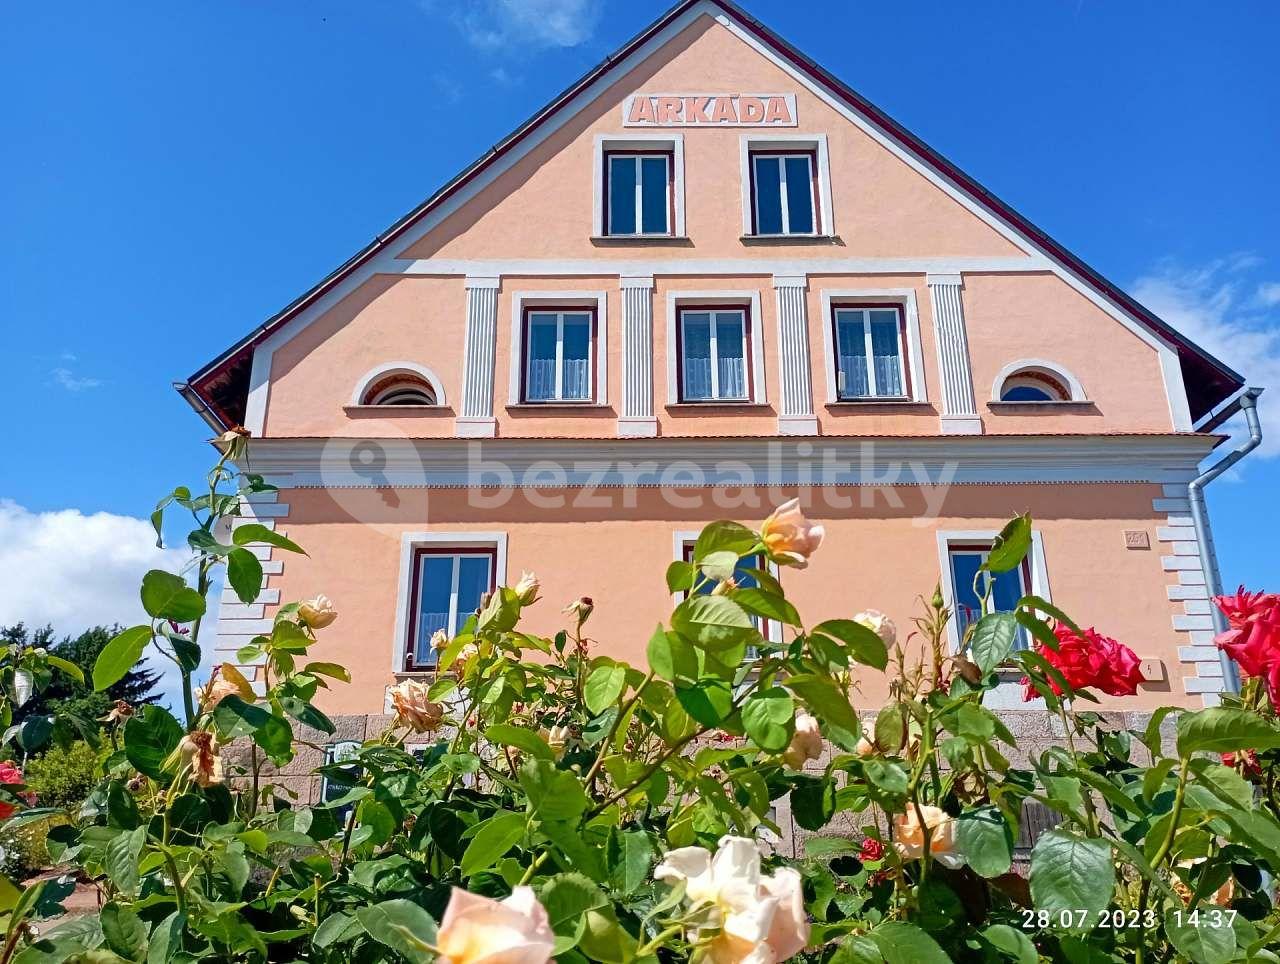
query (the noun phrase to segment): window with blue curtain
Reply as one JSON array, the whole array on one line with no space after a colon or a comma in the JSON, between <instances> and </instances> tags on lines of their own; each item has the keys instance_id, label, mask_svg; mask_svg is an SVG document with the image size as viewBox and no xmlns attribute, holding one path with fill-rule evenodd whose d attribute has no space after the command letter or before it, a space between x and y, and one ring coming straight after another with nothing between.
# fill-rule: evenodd
<instances>
[{"instance_id":1,"label":"window with blue curtain","mask_svg":"<svg viewBox=\"0 0 1280 964\"><path fill-rule=\"evenodd\" d=\"M746 313L741 309L722 310L684 310L680 312L681 338L681 371L682 401L740 401L748 398Z\"/></svg>"},{"instance_id":2,"label":"window with blue curtain","mask_svg":"<svg viewBox=\"0 0 1280 964\"><path fill-rule=\"evenodd\" d=\"M789 154L768 154L758 153L752 155L752 183L755 207L754 211L755 233L764 235L814 234L816 229L813 156L807 153Z\"/></svg>"},{"instance_id":3,"label":"window with blue curtain","mask_svg":"<svg viewBox=\"0 0 1280 964\"><path fill-rule=\"evenodd\" d=\"M666 235L670 233L670 156L665 154L612 154L608 154L608 219L605 232L611 236L644 235Z\"/></svg>"},{"instance_id":4,"label":"window with blue curtain","mask_svg":"<svg viewBox=\"0 0 1280 964\"><path fill-rule=\"evenodd\" d=\"M432 636L442 629L451 637L456 635L469 616L478 611L483 595L492 588L493 558L491 553L480 551L424 552L419 554L413 660L414 666L425 667L434 665L437 657L430 644Z\"/></svg>"},{"instance_id":5,"label":"window with blue curtain","mask_svg":"<svg viewBox=\"0 0 1280 964\"><path fill-rule=\"evenodd\" d=\"M989 554L989 547L953 547L949 552L952 580L954 617L959 637L963 637L970 624L976 621L983 615L979 593L991 585L990 612L1014 612L1018 602L1027 592L1027 575L1022 564L1003 573L984 572L979 579L979 570ZM1026 649L1028 645L1026 631L1020 628L1015 639L1014 649Z\"/></svg>"},{"instance_id":6,"label":"window with blue curtain","mask_svg":"<svg viewBox=\"0 0 1280 964\"><path fill-rule=\"evenodd\" d=\"M907 391L902 342L901 316L896 308L837 307L834 311L837 351L837 383L839 399L887 398L906 398Z\"/></svg>"},{"instance_id":7,"label":"window with blue curtain","mask_svg":"<svg viewBox=\"0 0 1280 964\"><path fill-rule=\"evenodd\" d=\"M593 322L592 313L585 311L547 311L530 311L527 328L527 349L524 388L524 402L590 401L592 394L592 376Z\"/></svg>"}]
</instances>

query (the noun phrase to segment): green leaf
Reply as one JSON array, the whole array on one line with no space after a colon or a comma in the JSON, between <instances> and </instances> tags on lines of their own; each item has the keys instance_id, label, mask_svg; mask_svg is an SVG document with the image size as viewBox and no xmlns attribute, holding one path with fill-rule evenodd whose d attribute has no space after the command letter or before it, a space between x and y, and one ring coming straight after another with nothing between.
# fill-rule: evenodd
<instances>
[{"instance_id":1,"label":"green leaf","mask_svg":"<svg viewBox=\"0 0 1280 964\"><path fill-rule=\"evenodd\" d=\"M781 752L787 748L794 732L795 703L787 691L779 687L774 687L753 693L742 707L742 719L748 735L761 749L772 753Z\"/></svg>"},{"instance_id":2,"label":"green leaf","mask_svg":"<svg viewBox=\"0 0 1280 964\"><path fill-rule=\"evenodd\" d=\"M622 894L632 894L647 880L652 856L652 845L647 833L642 830L619 832L615 830L610 836L607 848L607 860L610 871L610 883Z\"/></svg>"},{"instance_id":3,"label":"green leaf","mask_svg":"<svg viewBox=\"0 0 1280 964\"><path fill-rule=\"evenodd\" d=\"M306 554L299 546L284 536L279 534L263 525L256 523L250 523L234 528L232 535L232 542L237 546L243 547L255 543L263 543L297 553Z\"/></svg>"},{"instance_id":4,"label":"green leaf","mask_svg":"<svg viewBox=\"0 0 1280 964\"><path fill-rule=\"evenodd\" d=\"M168 964L175 959L182 945L182 937L186 924L186 914L175 911L159 923L151 933L147 958L147 964Z\"/></svg>"},{"instance_id":5,"label":"green leaf","mask_svg":"<svg viewBox=\"0 0 1280 964\"><path fill-rule=\"evenodd\" d=\"M884 957L881 953L874 938L870 935L847 934L840 942L827 964L882 964Z\"/></svg>"},{"instance_id":6,"label":"green leaf","mask_svg":"<svg viewBox=\"0 0 1280 964\"><path fill-rule=\"evenodd\" d=\"M729 683L716 678L705 677L688 686L678 685L675 690L680 706L695 720L705 726L716 726L723 722L732 712L733 691Z\"/></svg>"},{"instance_id":7,"label":"green leaf","mask_svg":"<svg viewBox=\"0 0 1280 964\"><path fill-rule=\"evenodd\" d=\"M1110 904L1115 886L1115 865L1111 848L1105 840L1086 838L1070 831L1056 829L1044 833L1035 844L1031 856L1030 887L1034 905L1039 910L1047 910L1053 918L1065 911L1087 910L1093 918Z\"/></svg>"},{"instance_id":8,"label":"green leaf","mask_svg":"<svg viewBox=\"0 0 1280 964\"><path fill-rule=\"evenodd\" d=\"M1068 614L1048 601L1034 594L1028 594L1021 599L1018 604L1018 609L1043 613L1064 624L1079 636L1081 634L1081 630Z\"/></svg>"},{"instance_id":9,"label":"green leaf","mask_svg":"<svg viewBox=\"0 0 1280 964\"><path fill-rule=\"evenodd\" d=\"M995 538L986 562L981 566L982 570L999 573L1011 570L1020 564L1030 549L1032 540L1032 527L1030 515L1023 514L1010 521Z\"/></svg>"},{"instance_id":10,"label":"green leaf","mask_svg":"<svg viewBox=\"0 0 1280 964\"><path fill-rule=\"evenodd\" d=\"M369 906L361 907L356 910L356 917L365 930L373 939L412 960L426 960L433 955L433 947L437 939L437 924L426 911L411 901L404 899L393 899Z\"/></svg>"},{"instance_id":11,"label":"green leaf","mask_svg":"<svg viewBox=\"0 0 1280 964\"><path fill-rule=\"evenodd\" d=\"M137 894L139 885L139 871L138 864L147 836L147 828L143 826L130 831L122 831L109 841L105 849L104 867L113 884L124 894L131 897Z\"/></svg>"},{"instance_id":12,"label":"green leaf","mask_svg":"<svg viewBox=\"0 0 1280 964\"><path fill-rule=\"evenodd\" d=\"M84 684L84 675L82 669L74 663L66 659L49 653L45 658L50 666L55 667L73 678L80 684Z\"/></svg>"},{"instance_id":13,"label":"green leaf","mask_svg":"<svg viewBox=\"0 0 1280 964\"><path fill-rule=\"evenodd\" d=\"M144 775L157 780L162 779L164 762L177 747L183 736L183 729L175 718L164 708L153 704L138 707L136 711L126 722L124 730L125 755L131 765Z\"/></svg>"},{"instance_id":14,"label":"green leaf","mask_svg":"<svg viewBox=\"0 0 1280 964\"><path fill-rule=\"evenodd\" d=\"M1215 915L1207 909L1194 918L1185 910L1171 912L1164 918L1164 928L1169 941L1178 952L1194 964L1224 964L1237 958L1235 934L1226 914Z\"/></svg>"},{"instance_id":15,"label":"green leaf","mask_svg":"<svg viewBox=\"0 0 1280 964\"><path fill-rule=\"evenodd\" d=\"M771 592L759 588L747 587L733 591L732 599L749 612L761 617L794 626L802 625L800 617L794 606L784 598Z\"/></svg>"},{"instance_id":16,"label":"green leaf","mask_svg":"<svg viewBox=\"0 0 1280 964\"><path fill-rule=\"evenodd\" d=\"M489 725L484 731L485 738L494 743L514 747L535 757L551 761L555 760L555 753L539 734L529 729L509 724L498 723Z\"/></svg>"},{"instance_id":17,"label":"green leaf","mask_svg":"<svg viewBox=\"0 0 1280 964\"><path fill-rule=\"evenodd\" d=\"M531 759L520 768L519 781L528 796L534 812L542 819L555 821L576 819L585 811L589 803L587 796L579 780L574 774L560 770L546 760Z\"/></svg>"},{"instance_id":18,"label":"green leaf","mask_svg":"<svg viewBox=\"0 0 1280 964\"><path fill-rule=\"evenodd\" d=\"M964 855L969 866L982 877L992 879L1008 872L1011 865L1014 842L1013 833L1001 812L993 805L961 813L956 822L957 840L957 850Z\"/></svg>"},{"instance_id":19,"label":"green leaf","mask_svg":"<svg viewBox=\"0 0 1280 964\"><path fill-rule=\"evenodd\" d=\"M554 953L557 957L575 946L586 929L586 913L607 905L608 901L602 891L591 879L580 873L571 872L554 875L539 890L538 899L546 911L551 929L557 936Z\"/></svg>"},{"instance_id":20,"label":"green leaf","mask_svg":"<svg viewBox=\"0 0 1280 964\"><path fill-rule=\"evenodd\" d=\"M608 662L597 666L589 675L584 686L584 696L587 707L594 715L615 704L626 688L626 666L618 663Z\"/></svg>"},{"instance_id":21,"label":"green leaf","mask_svg":"<svg viewBox=\"0 0 1280 964\"><path fill-rule=\"evenodd\" d=\"M658 677L673 682L679 679L695 679L698 674L698 662L697 651L682 637L674 633L666 633L660 624L650 639L647 650L648 663Z\"/></svg>"},{"instance_id":22,"label":"green leaf","mask_svg":"<svg viewBox=\"0 0 1280 964\"><path fill-rule=\"evenodd\" d=\"M205 599L178 575L162 570L149 570L143 578L140 594L143 607L149 615L155 618L171 619L179 623L191 622L203 615L206 607Z\"/></svg>"},{"instance_id":23,"label":"green leaf","mask_svg":"<svg viewBox=\"0 0 1280 964\"><path fill-rule=\"evenodd\" d=\"M711 580L718 581L726 580L732 577L736 570L739 558L738 553L728 550L716 550L699 559L698 566L704 576Z\"/></svg>"},{"instance_id":24,"label":"green leaf","mask_svg":"<svg viewBox=\"0 0 1280 964\"><path fill-rule=\"evenodd\" d=\"M227 580L242 603L249 604L255 601L261 592L263 581L263 569L260 561L249 549L237 548L231 551L227 557Z\"/></svg>"},{"instance_id":25,"label":"green leaf","mask_svg":"<svg viewBox=\"0 0 1280 964\"><path fill-rule=\"evenodd\" d=\"M724 520L711 523L704 528L697 538L693 552L693 563L700 563L712 553L722 551L731 552L738 557L745 555L758 545L759 537L757 533L738 523Z\"/></svg>"},{"instance_id":26,"label":"green leaf","mask_svg":"<svg viewBox=\"0 0 1280 964\"><path fill-rule=\"evenodd\" d=\"M898 921L887 921L876 926L870 935L888 964L951 964L951 959L928 934L916 925Z\"/></svg>"},{"instance_id":27,"label":"green leaf","mask_svg":"<svg viewBox=\"0 0 1280 964\"><path fill-rule=\"evenodd\" d=\"M792 781L794 785L791 794L792 815L798 825L807 830L816 831L826 826L835 810L835 786L832 780L806 776L792 776Z\"/></svg>"},{"instance_id":28,"label":"green leaf","mask_svg":"<svg viewBox=\"0 0 1280 964\"><path fill-rule=\"evenodd\" d=\"M327 715L311 704L295 697L283 696L280 700L280 704L285 713L299 722L327 734L335 733L335 726Z\"/></svg>"},{"instance_id":29,"label":"green leaf","mask_svg":"<svg viewBox=\"0 0 1280 964\"><path fill-rule=\"evenodd\" d=\"M461 874L467 877L490 867L523 837L528 821L527 815L523 813L505 812L483 820L480 829L470 841L461 859Z\"/></svg>"},{"instance_id":30,"label":"green leaf","mask_svg":"<svg viewBox=\"0 0 1280 964\"><path fill-rule=\"evenodd\" d=\"M350 683L351 679L349 671L344 667L338 664L329 662L310 662L303 667L303 672L320 675ZM436 698L433 693L431 698Z\"/></svg>"},{"instance_id":31,"label":"green leaf","mask_svg":"<svg viewBox=\"0 0 1280 964\"><path fill-rule=\"evenodd\" d=\"M103 691L124 677L139 661L146 646L152 638L151 626L139 625L128 628L111 639L101 651L96 659L92 674L95 691Z\"/></svg>"},{"instance_id":32,"label":"green leaf","mask_svg":"<svg viewBox=\"0 0 1280 964\"><path fill-rule=\"evenodd\" d=\"M758 634L750 614L730 597L698 594L691 596L679 604L671 616L672 627L697 645L713 650L721 650L730 648Z\"/></svg>"},{"instance_id":33,"label":"green leaf","mask_svg":"<svg viewBox=\"0 0 1280 964\"><path fill-rule=\"evenodd\" d=\"M1177 751L1182 758L1201 751L1220 753L1247 749L1264 750L1280 747L1280 730L1253 711L1223 707L1214 707L1194 712L1184 713L1177 719Z\"/></svg>"},{"instance_id":34,"label":"green leaf","mask_svg":"<svg viewBox=\"0 0 1280 964\"><path fill-rule=\"evenodd\" d=\"M1029 936L1021 930L1008 924L993 924L984 929L981 933L982 938L1007 957L1021 964L1038 964L1039 955Z\"/></svg>"},{"instance_id":35,"label":"green leaf","mask_svg":"<svg viewBox=\"0 0 1280 964\"><path fill-rule=\"evenodd\" d=\"M1011 613L991 613L981 617L976 624L970 638L969 649L970 655L984 675L989 672L1005 660L1012 650L1017 635L1018 623Z\"/></svg>"},{"instance_id":36,"label":"green leaf","mask_svg":"<svg viewBox=\"0 0 1280 964\"><path fill-rule=\"evenodd\" d=\"M849 838L839 837L811 837L805 840L804 846L805 858L826 859L838 856L855 855L861 851L861 844Z\"/></svg>"},{"instance_id":37,"label":"green leaf","mask_svg":"<svg viewBox=\"0 0 1280 964\"><path fill-rule=\"evenodd\" d=\"M112 951L128 960L138 960L146 950L148 943L147 928L133 911L114 902L109 902L99 911L102 932L106 942Z\"/></svg>"},{"instance_id":38,"label":"green leaf","mask_svg":"<svg viewBox=\"0 0 1280 964\"><path fill-rule=\"evenodd\" d=\"M813 674L802 674L788 677L783 681L784 685L799 697L805 705L822 719L852 734L859 733L858 719L846 696L831 679Z\"/></svg>"},{"instance_id":39,"label":"green leaf","mask_svg":"<svg viewBox=\"0 0 1280 964\"><path fill-rule=\"evenodd\" d=\"M858 662L882 671L887 667L888 656L885 644L878 634L860 623L846 619L826 620L814 627L812 632L832 637L845 644L850 655Z\"/></svg>"},{"instance_id":40,"label":"green leaf","mask_svg":"<svg viewBox=\"0 0 1280 964\"><path fill-rule=\"evenodd\" d=\"M689 592L692 588L697 569L692 563L682 560L676 560L667 567L665 577L668 590L672 593L680 593Z\"/></svg>"}]
</instances>

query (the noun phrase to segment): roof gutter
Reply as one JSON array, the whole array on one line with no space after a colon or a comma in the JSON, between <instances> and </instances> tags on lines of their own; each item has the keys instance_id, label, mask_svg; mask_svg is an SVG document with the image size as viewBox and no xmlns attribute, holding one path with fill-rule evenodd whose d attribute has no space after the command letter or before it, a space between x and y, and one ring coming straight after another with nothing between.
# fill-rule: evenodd
<instances>
[{"instance_id":1,"label":"roof gutter","mask_svg":"<svg viewBox=\"0 0 1280 964\"><path fill-rule=\"evenodd\" d=\"M220 435L230 427L209 407L191 385L187 382L174 382L173 387L188 403L202 419L207 424L214 430L215 434Z\"/></svg>"},{"instance_id":2,"label":"roof gutter","mask_svg":"<svg viewBox=\"0 0 1280 964\"><path fill-rule=\"evenodd\" d=\"M1223 592L1220 572L1213 539L1209 524L1204 488L1260 445L1262 434L1257 408L1257 399L1264 392L1262 388L1248 387L1199 429L1208 432L1242 410L1249 430L1249 438L1201 474L1189 484L1189 499L1194 527L1205 575L1207 594L1211 600ZM1239 671L1235 662L1223 649L1218 651L1223 673L1225 692L1238 693L1240 689ZM1226 616L1217 606L1211 606L1211 617L1216 634L1225 633L1229 628Z\"/></svg>"}]
</instances>

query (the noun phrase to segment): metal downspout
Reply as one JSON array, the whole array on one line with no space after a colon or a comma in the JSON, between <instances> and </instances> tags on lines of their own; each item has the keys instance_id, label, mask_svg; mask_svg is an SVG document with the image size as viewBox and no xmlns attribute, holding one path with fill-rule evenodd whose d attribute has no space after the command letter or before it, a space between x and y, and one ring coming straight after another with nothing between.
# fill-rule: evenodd
<instances>
[{"instance_id":1,"label":"metal downspout","mask_svg":"<svg viewBox=\"0 0 1280 964\"><path fill-rule=\"evenodd\" d=\"M1222 593L1221 577L1213 539L1209 524L1204 488L1212 481L1224 473L1260 444L1262 433L1257 408L1257 398L1262 394L1263 388L1249 387L1241 394L1234 403L1213 417L1200 431L1209 431L1221 424L1238 411L1244 411L1250 437L1234 450L1201 474L1189 484L1189 498L1192 517L1205 574L1207 594L1211 600ZM1238 693L1240 688L1238 669L1233 659L1224 651L1218 650L1226 692ZM1218 607L1211 605L1211 617L1216 635L1228 630L1227 618Z\"/></svg>"}]
</instances>

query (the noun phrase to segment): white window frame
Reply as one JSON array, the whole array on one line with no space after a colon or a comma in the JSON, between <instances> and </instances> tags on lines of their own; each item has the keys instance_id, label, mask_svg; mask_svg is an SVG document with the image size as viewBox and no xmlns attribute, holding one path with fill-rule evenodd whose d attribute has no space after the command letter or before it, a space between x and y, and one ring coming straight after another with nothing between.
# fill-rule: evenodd
<instances>
[{"instance_id":1,"label":"white window frame","mask_svg":"<svg viewBox=\"0 0 1280 964\"><path fill-rule=\"evenodd\" d=\"M718 342L719 314L738 315L742 335L743 355L743 381L750 383L751 376L748 352L749 343L748 306L732 307L702 307L693 305L678 307L679 342L682 346L679 375L681 388L687 391L688 383L687 356L682 349L688 344L685 318L689 313L705 313L709 320L709 338L711 393L707 398L692 399L685 394L680 401L691 404L741 403L750 401L750 392L735 396L724 395L720 392Z\"/></svg>"},{"instance_id":2,"label":"white window frame","mask_svg":"<svg viewBox=\"0 0 1280 964\"><path fill-rule=\"evenodd\" d=\"M810 152L792 153L761 151L753 151L750 158L753 183L753 214L754 236L766 237L771 235L759 230L760 220L760 199L758 162L762 160L777 160L779 164L779 186L780 214L782 230L775 235L782 236L798 236L819 235L821 231L820 216L816 186L815 157ZM805 160L809 175L808 180L812 227L807 231L792 230L790 224L790 196L786 172L786 160L799 156Z\"/></svg>"},{"instance_id":3,"label":"white window frame","mask_svg":"<svg viewBox=\"0 0 1280 964\"><path fill-rule=\"evenodd\" d=\"M414 572L414 559L417 548L456 549L462 554L479 549L494 552L494 588L507 585L507 533L500 531L481 532L475 531L444 531L426 532L404 532L401 537L401 556L397 597L395 634L392 641L392 671L396 676L431 674L435 669L406 671L404 659L409 645L408 628L412 621L412 611L417 602L413 594ZM451 606L456 604L456 586ZM458 567L455 566L455 581Z\"/></svg>"},{"instance_id":4,"label":"white window frame","mask_svg":"<svg viewBox=\"0 0 1280 964\"><path fill-rule=\"evenodd\" d=\"M612 179L611 166L615 160L628 159L636 161L637 167L637 174L634 192L634 213L637 230L628 234L616 231L610 221L609 198L602 199L605 215L605 223L604 228L609 238L659 238L672 236L672 192L673 182L672 175L673 159L671 154L665 152L656 154L622 150L608 150L604 154L606 164L610 165L606 184ZM655 232L642 230L644 193L640 167L643 159L659 157L663 160L666 173L664 184L663 205L664 219L667 223L665 230Z\"/></svg>"},{"instance_id":5,"label":"white window frame","mask_svg":"<svg viewBox=\"0 0 1280 964\"><path fill-rule=\"evenodd\" d=\"M901 310L900 306L846 306L837 304L832 307L831 320L835 349L837 397L839 401L881 400L890 401L904 401L910 398L909 393L894 395L883 394L879 391L874 361L872 326L869 313L878 310ZM860 323L863 337L867 379L871 394L864 396L853 396L840 393L840 376L839 363L841 359L838 335L838 316L840 312L861 312ZM895 312L895 339L899 364L900 381L905 385L909 377L906 363L903 333L904 324L899 323Z\"/></svg>"},{"instance_id":6,"label":"white window frame","mask_svg":"<svg viewBox=\"0 0 1280 964\"><path fill-rule=\"evenodd\" d=\"M562 307L558 310L541 309L536 306L528 306L525 311L530 317L530 328L533 314L552 315L556 320L556 334L554 363L555 369L554 383L555 393L551 398L537 399L529 398L527 393L529 368L533 360L531 337L524 353L522 377L523 393L522 404L570 404L589 403L595 401L592 395L580 398L565 398L563 391L563 360L565 315L576 314L584 310L589 310L589 306L577 309L570 307ZM589 333L587 364L589 369L593 364L595 352L595 333L592 329ZM594 317L587 313L589 329L594 326Z\"/></svg>"},{"instance_id":7,"label":"white window frame","mask_svg":"<svg viewBox=\"0 0 1280 964\"><path fill-rule=\"evenodd\" d=\"M690 291L672 290L667 292L666 302L667 318L666 332L667 378L667 405L687 404L691 406L739 405L760 405L768 403L764 380L761 302L760 290L712 291ZM749 346L744 345L745 363L750 366L748 374L752 395L743 399L694 401L685 403L680 394L683 359L677 349L677 333L682 308L696 310L703 305L733 306L740 304L749 312Z\"/></svg>"},{"instance_id":8,"label":"white window frame","mask_svg":"<svg viewBox=\"0 0 1280 964\"><path fill-rule=\"evenodd\" d=\"M597 239L638 240L669 238L680 239L686 237L684 139L681 133L657 134L651 132L643 134L597 134L593 141L593 215L592 236ZM607 212L607 200L604 196L604 158L606 153L628 153L638 151L669 151L671 167L669 171L668 188L670 192L669 215L669 231L665 234L642 234L616 235L606 234Z\"/></svg>"},{"instance_id":9,"label":"white window frame","mask_svg":"<svg viewBox=\"0 0 1280 964\"><path fill-rule=\"evenodd\" d=\"M607 293L603 291L516 291L511 294L511 341L508 404L516 407L587 406L603 406L608 404L608 342ZM594 368L595 395L587 400L542 401L525 402L522 397L525 370L528 360L528 349L524 342L524 317L526 309L536 310L541 307L567 309L578 307L593 308L595 313L595 328L591 357Z\"/></svg>"},{"instance_id":10,"label":"white window frame","mask_svg":"<svg viewBox=\"0 0 1280 964\"><path fill-rule=\"evenodd\" d=\"M1054 402L1087 402L1088 398L1079 379L1064 366L1044 359L1025 358L1008 363L998 372L993 382L991 401L1000 403L1002 393L1008 380L1024 371L1041 371L1061 382L1069 391L1069 398Z\"/></svg>"},{"instance_id":11,"label":"white window frame","mask_svg":"<svg viewBox=\"0 0 1280 964\"><path fill-rule=\"evenodd\" d=\"M384 406L364 405L363 400L369 389L378 381L395 374L415 375L421 378L431 386L436 399L435 408L443 408L448 405L442 380L429 367L410 361L393 361L378 365L366 372L356 383L348 407L357 408L379 408Z\"/></svg>"},{"instance_id":12,"label":"white window frame","mask_svg":"<svg viewBox=\"0 0 1280 964\"><path fill-rule=\"evenodd\" d=\"M781 238L834 237L837 233L832 201L831 178L827 134L771 134L767 136L742 135L740 139L740 181L742 220L742 234L744 238ZM754 230L757 222L752 186L754 175L753 154L767 155L772 151L791 151L812 150L811 166L811 189L814 193L814 231L806 233L759 234Z\"/></svg>"},{"instance_id":13,"label":"white window frame","mask_svg":"<svg viewBox=\"0 0 1280 964\"><path fill-rule=\"evenodd\" d=\"M823 320L822 330L826 381L826 404L831 405L850 405L903 402L924 403L928 401L924 374L919 315L915 288L897 289L824 289L821 293ZM834 312L841 302L855 302L901 308L905 322L906 344L899 347L906 352L903 361L904 369L909 370L910 393L909 399L898 396L886 398L841 399L838 388L838 367L839 361L834 331Z\"/></svg>"},{"instance_id":14,"label":"white window frame","mask_svg":"<svg viewBox=\"0 0 1280 964\"><path fill-rule=\"evenodd\" d=\"M954 577L951 566L952 547L979 544L991 544L999 534L999 530L942 530L937 533L937 542L941 590L945 605L954 612L955 608ZM1052 602L1042 537L1040 529L1033 529L1031 549L1028 554L1031 583L1029 591L1048 602ZM951 653L958 652L961 641L958 622L954 617L947 624L947 632Z\"/></svg>"},{"instance_id":15,"label":"white window frame","mask_svg":"<svg viewBox=\"0 0 1280 964\"><path fill-rule=\"evenodd\" d=\"M673 534L673 561L685 561L685 550L695 545L701 530L676 530ZM780 643L782 639L782 625L778 621L759 617L763 623L762 636L771 643ZM780 579L780 572L778 564L766 559L764 569L776 579ZM686 593L680 592L672 592L673 609L684 600Z\"/></svg>"}]
</instances>

